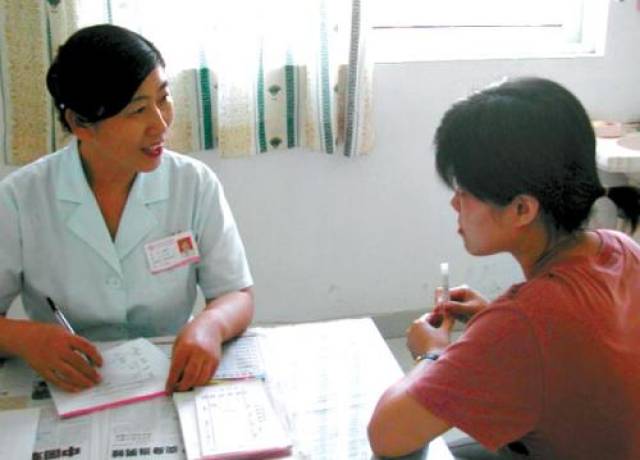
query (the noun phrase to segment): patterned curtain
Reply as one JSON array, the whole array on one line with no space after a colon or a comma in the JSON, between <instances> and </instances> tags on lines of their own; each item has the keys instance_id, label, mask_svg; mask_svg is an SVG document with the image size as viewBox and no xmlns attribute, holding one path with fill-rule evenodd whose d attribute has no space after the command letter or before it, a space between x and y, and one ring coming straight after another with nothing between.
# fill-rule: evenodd
<instances>
[{"instance_id":1,"label":"patterned curtain","mask_svg":"<svg viewBox=\"0 0 640 460\"><path fill-rule=\"evenodd\" d=\"M297 147L303 147L328 154L339 153L349 156L370 152L373 142L372 119L372 66L366 54L366 0L0 0L0 148L5 164L24 164L66 143L44 83L46 71L57 48L73 31L91 24L109 22L127 27L144 35L158 46L165 58L176 107L176 117L169 142L171 148L183 152L218 149L222 157L248 156Z\"/></svg>"}]
</instances>

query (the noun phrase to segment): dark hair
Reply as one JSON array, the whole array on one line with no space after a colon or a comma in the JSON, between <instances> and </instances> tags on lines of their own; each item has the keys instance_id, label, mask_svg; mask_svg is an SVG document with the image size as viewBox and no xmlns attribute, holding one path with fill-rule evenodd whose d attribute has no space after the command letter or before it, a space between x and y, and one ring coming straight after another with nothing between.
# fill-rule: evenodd
<instances>
[{"instance_id":1,"label":"dark hair","mask_svg":"<svg viewBox=\"0 0 640 460\"><path fill-rule=\"evenodd\" d=\"M79 121L83 123L93 123L117 114L130 102L136 90L148 75L158 66L164 67L165 63L160 53L153 44L139 34L118 26L107 24L102 24L84 28L77 31L59 48L58 53L48 71L46 80L48 89L53 98L63 127L70 132L70 128L64 116L65 109L70 109L77 114Z\"/></svg>"},{"instance_id":2,"label":"dark hair","mask_svg":"<svg viewBox=\"0 0 640 460\"><path fill-rule=\"evenodd\" d=\"M552 81L540 78L520 78L489 87L453 105L445 114L436 133L436 168L441 179L452 188L456 184L481 200L503 207L520 194L530 194L540 202L543 220L549 231L571 233L581 228L588 217L594 201L606 193L597 175L594 131L587 113L576 97L562 86ZM609 196L636 228L639 210L638 191L631 187L622 187L626 192L610 190Z\"/></svg>"}]
</instances>

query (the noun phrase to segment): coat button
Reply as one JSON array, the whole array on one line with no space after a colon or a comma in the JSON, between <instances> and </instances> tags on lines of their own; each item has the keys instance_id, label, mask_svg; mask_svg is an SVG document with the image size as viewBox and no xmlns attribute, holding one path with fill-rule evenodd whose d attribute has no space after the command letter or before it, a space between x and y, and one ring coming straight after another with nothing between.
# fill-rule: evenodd
<instances>
[{"instance_id":1,"label":"coat button","mask_svg":"<svg viewBox=\"0 0 640 460\"><path fill-rule=\"evenodd\" d=\"M122 283L120 279L116 277L111 277L107 279L107 284L109 287L116 288L120 288L122 285Z\"/></svg>"}]
</instances>

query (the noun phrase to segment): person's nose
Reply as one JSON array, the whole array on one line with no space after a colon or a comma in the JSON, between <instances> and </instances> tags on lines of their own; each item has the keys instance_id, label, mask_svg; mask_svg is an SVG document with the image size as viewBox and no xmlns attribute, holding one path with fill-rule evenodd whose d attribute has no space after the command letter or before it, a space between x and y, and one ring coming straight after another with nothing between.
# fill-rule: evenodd
<instances>
[{"instance_id":1,"label":"person's nose","mask_svg":"<svg viewBox=\"0 0 640 460\"><path fill-rule=\"evenodd\" d=\"M164 112L161 107L155 106L153 109L151 118L150 123L147 129L148 133L153 136L158 135L164 134L167 130L170 124L170 115Z\"/></svg>"}]
</instances>

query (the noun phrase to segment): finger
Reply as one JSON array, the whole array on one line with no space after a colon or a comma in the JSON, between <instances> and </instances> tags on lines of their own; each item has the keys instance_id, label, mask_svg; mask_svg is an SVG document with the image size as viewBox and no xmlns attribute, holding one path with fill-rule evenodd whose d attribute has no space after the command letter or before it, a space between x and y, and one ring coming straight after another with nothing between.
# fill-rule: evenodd
<instances>
[{"instance_id":1,"label":"finger","mask_svg":"<svg viewBox=\"0 0 640 460\"><path fill-rule=\"evenodd\" d=\"M444 313L445 311L446 316L459 315L471 315L475 313L477 309L477 306L470 304L463 303L457 302L449 302L443 305Z\"/></svg>"},{"instance_id":2,"label":"finger","mask_svg":"<svg viewBox=\"0 0 640 460\"><path fill-rule=\"evenodd\" d=\"M201 368L200 374L196 380L195 386L200 386L208 384L212 378L216 367L213 360L204 363Z\"/></svg>"},{"instance_id":3,"label":"finger","mask_svg":"<svg viewBox=\"0 0 640 460\"><path fill-rule=\"evenodd\" d=\"M446 313L444 308L444 304L442 303L436 305L433 310L431 315L442 316Z\"/></svg>"},{"instance_id":4,"label":"finger","mask_svg":"<svg viewBox=\"0 0 640 460\"><path fill-rule=\"evenodd\" d=\"M427 319L427 321L432 327L439 328L441 325L444 318L444 314L437 312L434 311Z\"/></svg>"},{"instance_id":5,"label":"finger","mask_svg":"<svg viewBox=\"0 0 640 460\"><path fill-rule=\"evenodd\" d=\"M84 389L84 388L68 378L65 374L65 372L57 368L50 368L41 374L44 379L48 382L68 392L78 392Z\"/></svg>"},{"instance_id":6,"label":"finger","mask_svg":"<svg viewBox=\"0 0 640 460\"><path fill-rule=\"evenodd\" d=\"M87 360L84 354L71 350L62 356L62 360L71 366L77 371L81 373L89 379L93 383L99 383L101 379L100 374L96 370Z\"/></svg>"},{"instance_id":7,"label":"finger","mask_svg":"<svg viewBox=\"0 0 640 460\"><path fill-rule=\"evenodd\" d=\"M71 343L71 348L85 355L89 360L91 364L99 367L103 365L103 360L101 355L97 348L89 341L79 336L73 336L73 339Z\"/></svg>"},{"instance_id":8,"label":"finger","mask_svg":"<svg viewBox=\"0 0 640 460\"><path fill-rule=\"evenodd\" d=\"M173 357L169 375L167 379L165 390L170 394L176 389L177 382L181 378L184 368L186 364L186 355L179 352L176 352Z\"/></svg>"},{"instance_id":9,"label":"finger","mask_svg":"<svg viewBox=\"0 0 640 460\"><path fill-rule=\"evenodd\" d=\"M462 300L466 299L471 296L472 292L467 285L461 285L450 289L449 293L451 299L458 300Z\"/></svg>"},{"instance_id":10,"label":"finger","mask_svg":"<svg viewBox=\"0 0 640 460\"><path fill-rule=\"evenodd\" d=\"M441 325L440 328L448 333L450 333L455 323L455 319L454 317L450 315L446 315L443 320Z\"/></svg>"},{"instance_id":11,"label":"finger","mask_svg":"<svg viewBox=\"0 0 640 460\"><path fill-rule=\"evenodd\" d=\"M218 367L220 363L220 359L219 356L221 355L216 355L212 356L208 363L208 376L206 377L206 381L208 382L213 379L213 378Z\"/></svg>"},{"instance_id":12,"label":"finger","mask_svg":"<svg viewBox=\"0 0 640 460\"><path fill-rule=\"evenodd\" d=\"M79 388L84 389L89 388L95 385L95 383L82 373L69 364L63 361L55 368L55 372L59 374L63 380L65 380L69 383Z\"/></svg>"},{"instance_id":13,"label":"finger","mask_svg":"<svg viewBox=\"0 0 640 460\"><path fill-rule=\"evenodd\" d=\"M202 367L202 361L196 358L192 357L187 363L182 374L182 377L178 380L177 385L177 391L185 391L189 390L195 386L197 379L200 374L200 371Z\"/></svg>"},{"instance_id":14,"label":"finger","mask_svg":"<svg viewBox=\"0 0 640 460\"><path fill-rule=\"evenodd\" d=\"M42 377L46 380L48 385L54 385L63 390L67 392L77 392L81 390L81 389L60 378L54 371L50 370L42 373Z\"/></svg>"},{"instance_id":15,"label":"finger","mask_svg":"<svg viewBox=\"0 0 640 460\"><path fill-rule=\"evenodd\" d=\"M434 304L436 305L440 303L443 295L443 288L439 286L439 287L436 288L434 292Z\"/></svg>"}]
</instances>

